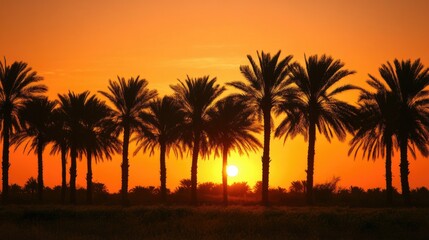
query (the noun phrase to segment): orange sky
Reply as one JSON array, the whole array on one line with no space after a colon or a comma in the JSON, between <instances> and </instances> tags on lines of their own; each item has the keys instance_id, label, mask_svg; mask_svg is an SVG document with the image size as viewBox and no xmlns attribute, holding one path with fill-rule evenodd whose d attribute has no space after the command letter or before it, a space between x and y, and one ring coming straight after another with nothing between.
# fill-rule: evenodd
<instances>
[{"instance_id":1,"label":"orange sky","mask_svg":"<svg viewBox=\"0 0 429 240\"><path fill-rule=\"evenodd\" d=\"M217 77L220 83L243 79L239 71L239 65L247 64L246 53L255 56L257 49L274 53L280 49L284 55L293 54L295 60L302 62L304 53L308 55L326 53L345 62L347 68L358 72L346 80L355 84L364 85L368 73L377 74L379 65L395 58L420 58L429 67L429 34L427 30L429 1L421 0L373 0L347 1L341 0L309 1L255 0L219 1L210 0L156 1L134 0L126 1L98 0L88 1L84 0L64 1L0 0L0 56L5 56L9 63L16 60L25 61L44 78L49 88L49 96L54 99L57 93L105 90L109 79L115 79L117 75L128 78L139 75L149 81L149 87L158 90L162 95L173 93L168 85L177 83L177 79L184 79L187 74L193 77L208 75ZM315 183L323 182L335 176L341 176L340 186L356 185L366 188L384 187L384 163L381 159L374 162L347 157L348 144L334 141L330 144L318 136L316 144ZM283 145L283 140L272 140L270 187L289 187L291 181L305 179L306 159L306 145L301 136ZM130 187L137 185L159 185L158 153L150 157L141 153L130 159ZM246 156L231 155L230 162L239 166L240 174L229 181L247 181L251 187L261 178L261 151ZM28 177L37 175L36 158L33 154L27 155L18 150L11 154L10 182L23 185ZM120 155L110 161L94 165L94 180L105 183L110 191L117 191L120 187ZM190 177L190 157L175 159L172 153L167 164L167 186L173 190L181 179ZM429 160L421 157L416 160L410 159L410 187L424 186L429 187ZM211 181L221 182L221 159L210 159L199 162L199 182ZM60 156L48 156L48 150L45 155L45 183L49 186L60 185ZM393 165L394 187L400 188L398 153L394 155ZM78 162L78 185L85 186L86 163Z\"/></svg>"}]
</instances>

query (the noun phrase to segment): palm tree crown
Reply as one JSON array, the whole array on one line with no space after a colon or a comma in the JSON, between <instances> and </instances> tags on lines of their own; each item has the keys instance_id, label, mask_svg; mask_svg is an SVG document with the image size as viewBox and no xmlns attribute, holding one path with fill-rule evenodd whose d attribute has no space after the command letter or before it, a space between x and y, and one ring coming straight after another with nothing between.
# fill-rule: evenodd
<instances>
[{"instance_id":1,"label":"palm tree crown","mask_svg":"<svg viewBox=\"0 0 429 240\"><path fill-rule=\"evenodd\" d=\"M180 140L192 150L192 157L191 178L192 186L191 191L193 204L197 204L197 169L198 155L207 153L206 136L206 130L208 119L208 113L217 98L224 92L225 88L216 83L216 78L210 79L208 75L200 78L191 78L189 76L183 82L179 80L179 84L171 86L175 93L174 95L184 113L184 132Z\"/></svg>"},{"instance_id":2,"label":"palm tree crown","mask_svg":"<svg viewBox=\"0 0 429 240\"><path fill-rule=\"evenodd\" d=\"M120 149L120 143L114 133L115 126L111 119L113 113L109 107L105 103L101 101L94 95L90 96L85 103L85 114L84 114L82 123L86 133L85 145L86 145L85 153L92 156L96 160L111 159L111 155L119 151Z\"/></svg>"},{"instance_id":3,"label":"palm tree crown","mask_svg":"<svg viewBox=\"0 0 429 240\"><path fill-rule=\"evenodd\" d=\"M284 97L282 105L277 113L285 112L287 115L281 122L276 130L276 136L293 137L299 133L303 134L305 138L309 141L308 152L307 187L307 200L310 205L312 202L312 195L313 181L316 128L329 140L335 136L344 141L347 132L352 132L353 128L352 121L355 114L355 108L347 103L338 99L339 94L357 87L348 84L335 87L335 84L345 77L354 73L354 71L344 70L344 65L340 60L335 60L331 57L323 55L320 58L315 55L305 59L305 68L298 64L293 64L290 69L290 86ZM289 92L295 92L293 95ZM291 95L295 96L290 99Z\"/></svg>"},{"instance_id":4,"label":"palm tree crown","mask_svg":"<svg viewBox=\"0 0 429 240\"><path fill-rule=\"evenodd\" d=\"M118 77L118 81L114 81L110 80L108 90L110 92L98 91L104 96L113 104L113 120L118 126L118 131L122 132L126 126L133 130L137 129L141 124L139 116L140 112L148 107L151 100L157 96L157 91L148 89L148 81L144 79L139 79L139 75L137 78L133 78L127 79Z\"/></svg>"},{"instance_id":5,"label":"palm tree crown","mask_svg":"<svg viewBox=\"0 0 429 240\"><path fill-rule=\"evenodd\" d=\"M48 100L48 98L44 97L34 98L26 102L23 108L21 108L18 114L21 128L12 138L14 144L20 145L28 139L26 146L30 143L30 151L32 150L37 154L37 148L41 147L44 149L52 138L50 132L52 124L52 113L57 103L57 102Z\"/></svg>"},{"instance_id":6,"label":"palm tree crown","mask_svg":"<svg viewBox=\"0 0 429 240\"><path fill-rule=\"evenodd\" d=\"M221 155L223 149L235 149L240 154L246 153L249 151L253 151L262 146L259 140L253 135L260 131L261 127L256 121L253 109L249 108L243 101L236 96L229 96L218 101L212 109L208 112L210 125L207 131L209 136L210 144L215 152L215 155Z\"/></svg>"},{"instance_id":7,"label":"palm tree crown","mask_svg":"<svg viewBox=\"0 0 429 240\"><path fill-rule=\"evenodd\" d=\"M272 120L271 113L273 108L276 109L280 103L281 97L286 86L286 80L288 76L288 66L292 58L291 54L282 59L280 59L280 50L273 57L268 53L258 53L259 66L253 59L251 55L247 56L251 66L240 66L240 70L248 84L238 81L227 84L241 90L242 94L241 96L245 101L248 106L260 115L263 114L264 136L264 143L262 161L262 201L265 206L269 204L268 196L269 178L270 148L271 124Z\"/></svg>"},{"instance_id":8,"label":"palm tree crown","mask_svg":"<svg viewBox=\"0 0 429 240\"><path fill-rule=\"evenodd\" d=\"M349 154L355 151L354 158L360 150L362 153L362 157L366 157L368 159L375 159L379 157L384 157L387 142L392 141L397 128L398 118L397 110L398 108L398 102L394 95L384 89L378 89L375 93L362 89L361 92L356 119L356 130L350 144Z\"/></svg>"},{"instance_id":9,"label":"palm tree crown","mask_svg":"<svg viewBox=\"0 0 429 240\"><path fill-rule=\"evenodd\" d=\"M32 71L25 62L15 62L8 66L5 59L4 62L0 62L0 115L1 123L0 128L3 141L2 170L2 200L5 204L8 200L8 195L9 185L8 181L9 173L8 171L10 166L9 157L10 135L19 129L18 120L18 113L21 108L23 108L26 101L47 91L47 86L38 83L44 78L38 76L36 72Z\"/></svg>"}]
</instances>

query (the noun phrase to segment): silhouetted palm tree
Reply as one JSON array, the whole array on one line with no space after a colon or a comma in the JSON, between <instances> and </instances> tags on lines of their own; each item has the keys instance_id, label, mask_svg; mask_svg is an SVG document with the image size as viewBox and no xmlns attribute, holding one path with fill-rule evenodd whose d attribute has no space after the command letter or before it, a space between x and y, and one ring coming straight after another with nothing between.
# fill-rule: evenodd
<instances>
[{"instance_id":1,"label":"silhouetted palm tree","mask_svg":"<svg viewBox=\"0 0 429 240\"><path fill-rule=\"evenodd\" d=\"M374 160L379 157L385 157L386 200L388 205L392 204L393 197L392 176L392 157L395 139L394 137L397 129L399 114L398 116L399 102L392 93L388 91L384 85L379 85L372 80L368 80L367 83L377 91L375 93L362 89L359 99L359 104L358 113L356 119L356 129L353 138L350 142L349 156L354 151L356 156L358 151L362 150L362 157L372 158Z\"/></svg>"},{"instance_id":2,"label":"silhouetted palm tree","mask_svg":"<svg viewBox=\"0 0 429 240\"><path fill-rule=\"evenodd\" d=\"M408 148L414 156L416 147L424 156L428 155L427 139L429 139L428 127L429 125L429 98L427 86L429 85L429 69L424 67L419 59L411 62L411 60L401 61L395 59L393 65L389 62L381 66L379 70L381 76L396 100L398 101L397 113L398 115L398 127L396 130L397 139L400 150L400 167L402 194L406 203L409 204L409 186L408 177L409 173ZM384 84L370 74L371 81L380 86Z\"/></svg>"},{"instance_id":3,"label":"silhouetted palm tree","mask_svg":"<svg viewBox=\"0 0 429 240\"><path fill-rule=\"evenodd\" d=\"M46 97L32 99L26 102L23 108L20 109L18 113L20 124L22 129L12 136L11 141L14 144L18 146L25 142L27 142L24 149L30 144L29 152L33 151L37 154L38 170L38 174L37 181L38 185L37 192L40 203L43 199L43 191L44 187L43 176L43 152L46 146L49 142L51 138L50 133L52 122L52 113L57 102L48 100Z\"/></svg>"},{"instance_id":4,"label":"silhouetted palm tree","mask_svg":"<svg viewBox=\"0 0 429 240\"><path fill-rule=\"evenodd\" d=\"M356 111L353 106L336 98L338 94L344 93L346 91L357 88L351 85L343 85L335 87L338 82L345 77L355 72L343 69L344 65L340 60L334 60L332 57L323 55L319 58L315 55L305 59L306 63L305 68L298 64L293 64L290 68L290 83L294 84L289 89L283 98L283 102L278 113L285 112L286 116L279 125L275 132L276 136L292 137L299 133L303 134L305 138L309 142L308 147L307 188L307 203L312 205L313 199L313 186L314 164L316 133L316 128L329 140L336 135L341 140L345 139L347 132L353 132L352 121ZM294 96L299 96L290 100L290 92L295 92Z\"/></svg>"},{"instance_id":5,"label":"silhouetted palm tree","mask_svg":"<svg viewBox=\"0 0 429 240\"><path fill-rule=\"evenodd\" d=\"M175 93L175 97L185 115L184 124L184 132L181 139L185 145L192 149L191 184L192 182L191 193L191 197L192 203L196 205L198 203L197 194L197 179L198 155L207 153L207 145L203 143L207 142L206 132L208 117L208 113L213 106L216 99L224 92L225 88L216 83L216 78L211 79L207 76L196 78L189 78L189 76L183 82L179 80L179 84L171 86Z\"/></svg>"},{"instance_id":6,"label":"silhouetted palm tree","mask_svg":"<svg viewBox=\"0 0 429 240\"><path fill-rule=\"evenodd\" d=\"M223 200L224 205L228 205L228 186L227 175L228 155L232 150L236 150L240 154L246 153L251 150L254 151L263 146L260 141L253 135L263 129L260 126L255 118L254 110L250 108L236 97L226 97L216 103L215 107L208 112L210 123L208 131L210 146L214 148L216 157L217 156L221 155L223 159L222 164Z\"/></svg>"},{"instance_id":7,"label":"silhouetted palm tree","mask_svg":"<svg viewBox=\"0 0 429 240\"><path fill-rule=\"evenodd\" d=\"M171 97L166 96L161 99L159 98L151 102L149 108L149 116L145 115L148 113L141 113L141 118L146 119L145 126L138 131L136 137L138 146L135 152L136 154L141 148L145 152L149 150L151 155L153 154L156 148L160 148L160 190L162 203L166 201L167 192L166 183L167 174L166 165L166 155L171 149L177 154L182 152L178 141L183 128L184 113L176 101Z\"/></svg>"},{"instance_id":8,"label":"silhouetted palm tree","mask_svg":"<svg viewBox=\"0 0 429 240\"><path fill-rule=\"evenodd\" d=\"M114 125L111 119L112 111L94 95L88 97L84 106L84 112L81 122L83 126L84 132L83 140L84 144L84 151L87 158L87 203L92 204L92 157L96 160L103 160L103 157L107 159L111 159L111 154L120 151L120 143L114 131Z\"/></svg>"},{"instance_id":9,"label":"silhouetted palm tree","mask_svg":"<svg viewBox=\"0 0 429 240\"><path fill-rule=\"evenodd\" d=\"M242 91L242 96L246 101L249 107L259 114L263 114L264 136L264 143L262 159L262 202L265 206L269 204L268 194L269 182L270 147L270 143L272 119L271 114L272 110L277 108L279 104L282 90L285 88L285 80L287 79L288 71L288 65L292 58L290 54L283 59L279 59L281 51L278 51L273 57L268 53L258 53L259 66L250 55L247 56L251 66L240 66L240 70L247 82L247 84L243 82L233 82L228 84Z\"/></svg>"},{"instance_id":10,"label":"silhouetted palm tree","mask_svg":"<svg viewBox=\"0 0 429 240\"><path fill-rule=\"evenodd\" d=\"M52 118L53 123L51 127L51 140L53 144L51 151L51 154L55 154L59 152L61 156L61 203L65 203L66 194L67 186L67 175L66 171L67 163L67 156L69 149L68 135L67 130L66 121L66 117L59 108L58 108L53 111Z\"/></svg>"},{"instance_id":11,"label":"silhouetted palm tree","mask_svg":"<svg viewBox=\"0 0 429 240\"><path fill-rule=\"evenodd\" d=\"M8 195L9 185L8 181L9 177L9 169L10 165L9 160L10 135L14 133L19 128L18 123L18 112L24 105L26 101L38 95L47 91L47 86L38 83L44 78L38 76L36 72L29 68L25 62L15 62L8 66L5 59L4 62L0 62L0 105L1 135L3 142L2 169L2 202L5 203L8 201Z\"/></svg>"},{"instance_id":12,"label":"silhouetted palm tree","mask_svg":"<svg viewBox=\"0 0 429 240\"><path fill-rule=\"evenodd\" d=\"M66 139L67 145L69 149L71 161L70 172L70 202L75 205L76 201L76 185L77 163L77 158L83 154L86 146L85 135L86 132L82 123L84 115L86 114L85 108L85 104L88 100L89 92L85 90L85 92L77 94L73 92L69 92L68 94L58 94L60 106L58 111L64 118L64 128Z\"/></svg>"},{"instance_id":13,"label":"silhouetted palm tree","mask_svg":"<svg viewBox=\"0 0 429 240\"><path fill-rule=\"evenodd\" d=\"M113 104L113 112L112 119L118 128L116 130L118 134L123 132L122 159L122 184L121 189L122 203L127 206L128 203L128 188L129 164L128 153L130 138L142 123L140 116L140 112L144 110L148 107L150 100L157 96L157 92L154 90L149 90L147 87L148 83L145 79L133 78L127 80L118 77L118 81L116 82L109 80L109 92L98 91L103 95Z\"/></svg>"}]
</instances>

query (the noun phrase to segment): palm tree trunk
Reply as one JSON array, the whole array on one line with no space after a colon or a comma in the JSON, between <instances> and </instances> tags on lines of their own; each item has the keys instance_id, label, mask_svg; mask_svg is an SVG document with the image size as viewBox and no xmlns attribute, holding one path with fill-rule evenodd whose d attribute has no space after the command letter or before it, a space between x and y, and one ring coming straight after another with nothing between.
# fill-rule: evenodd
<instances>
[{"instance_id":1,"label":"palm tree trunk","mask_svg":"<svg viewBox=\"0 0 429 240\"><path fill-rule=\"evenodd\" d=\"M386 161L385 165L386 177L386 202L388 206L392 205L393 200L393 196L392 177L392 169L391 171L392 165L392 139L389 135L386 139Z\"/></svg>"},{"instance_id":2,"label":"palm tree trunk","mask_svg":"<svg viewBox=\"0 0 429 240\"><path fill-rule=\"evenodd\" d=\"M166 161L165 157L166 153L166 145L165 143L161 143L160 146L160 173L161 191L161 200L164 204L166 201L167 196L166 181Z\"/></svg>"},{"instance_id":3,"label":"palm tree trunk","mask_svg":"<svg viewBox=\"0 0 429 240\"><path fill-rule=\"evenodd\" d=\"M223 192L223 203L226 207L228 204L228 184L227 171L227 167L228 159L227 161L228 155L228 148L226 147L224 147L223 152L223 157L222 170L222 174Z\"/></svg>"},{"instance_id":4,"label":"palm tree trunk","mask_svg":"<svg viewBox=\"0 0 429 240\"><path fill-rule=\"evenodd\" d=\"M194 135L194 143L192 157L191 176L191 201L193 205L197 205L198 204L197 191L197 169L198 159L200 144L200 132L195 132Z\"/></svg>"},{"instance_id":5,"label":"palm tree trunk","mask_svg":"<svg viewBox=\"0 0 429 240\"><path fill-rule=\"evenodd\" d=\"M8 171L10 166L9 161L9 152L10 142L9 144L10 133L11 121L10 116L11 115L6 113L4 118L3 133L4 131L3 140L3 146L2 167L2 202L3 204L7 204L9 199L8 193L9 193L8 175Z\"/></svg>"},{"instance_id":6,"label":"palm tree trunk","mask_svg":"<svg viewBox=\"0 0 429 240\"><path fill-rule=\"evenodd\" d=\"M75 147L72 147L70 151L71 160L70 175L70 203L72 204L76 204L76 183L77 169L77 165L76 161L77 159L77 155L76 148Z\"/></svg>"},{"instance_id":7,"label":"palm tree trunk","mask_svg":"<svg viewBox=\"0 0 429 240\"><path fill-rule=\"evenodd\" d=\"M87 204L92 204L92 158L91 153L89 150L87 153L87 189Z\"/></svg>"},{"instance_id":8,"label":"palm tree trunk","mask_svg":"<svg viewBox=\"0 0 429 240\"><path fill-rule=\"evenodd\" d=\"M39 138L37 146L38 168L38 181L37 179L38 185L38 198L39 202L42 202L43 200L43 191L44 187L43 176L43 144L41 140Z\"/></svg>"},{"instance_id":9,"label":"palm tree trunk","mask_svg":"<svg viewBox=\"0 0 429 240\"><path fill-rule=\"evenodd\" d=\"M266 110L263 112L264 126L264 143L262 161L262 203L265 207L269 205L269 173L270 155L269 157L270 149L270 143L271 125L271 121L270 110Z\"/></svg>"},{"instance_id":10,"label":"palm tree trunk","mask_svg":"<svg viewBox=\"0 0 429 240\"><path fill-rule=\"evenodd\" d=\"M67 165L66 158L66 148L64 144L62 147L61 145L61 161L62 179L61 196L61 203L65 204L66 192L67 187L66 176L66 163Z\"/></svg>"},{"instance_id":11,"label":"palm tree trunk","mask_svg":"<svg viewBox=\"0 0 429 240\"><path fill-rule=\"evenodd\" d=\"M309 142L308 148L307 165L307 187L306 198L308 206L313 204L313 184L314 168L315 150L316 132L315 130L316 126L314 122L310 120L309 130L309 134L308 138Z\"/></svg>"},{"instance_id":12,"label":"palm tree trunk","mask_svg":"<svg viewBox=\"0 0 429 240\"><path fill-rule=\"evenodd\" d=\"M124 129L122 157L122 162L121 166L122 170L122 180L121 193L122 205L126 206L129 205L128 196L128 186L129 168L128 151L129 145L130 131L130 127L125 125Z\"/></svg>"},{"instance_id":13,"label":"palm tree trunk","mask_svg":"<svg viewBox=\"0 0 429 240\"><path fill-rule=\"evenodd\" d=\"M401 137L400 140L400 167L401 183L402 193L403 199L405 204L408 205L410 204L410 192L408 178L409 172L409 168L408 170L409 163L407 158L408 142L408 138L406 137Z\"/></svg>"}]
</instances>

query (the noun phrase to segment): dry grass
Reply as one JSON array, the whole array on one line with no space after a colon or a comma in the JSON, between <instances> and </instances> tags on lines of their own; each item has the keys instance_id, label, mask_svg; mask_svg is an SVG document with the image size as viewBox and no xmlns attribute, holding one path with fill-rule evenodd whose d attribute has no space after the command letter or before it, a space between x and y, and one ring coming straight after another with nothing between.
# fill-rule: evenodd
<instances>
[{"instance_id":1,"label":"dry grass","mask_svg":"<svg viewBox=\"0 0 429 240\"><path fill-rule=\"evenodd\" d=\"M247 206L219 207L164 207L160 206L123 208L119 207L98 207L28 206L2 206L0 210L0 239L130 239L427 239L429 235L429 209L362 209L340 208L292 208L278 207L268 208Z\"/></svg>"}]
</instances>

